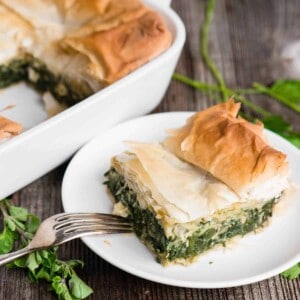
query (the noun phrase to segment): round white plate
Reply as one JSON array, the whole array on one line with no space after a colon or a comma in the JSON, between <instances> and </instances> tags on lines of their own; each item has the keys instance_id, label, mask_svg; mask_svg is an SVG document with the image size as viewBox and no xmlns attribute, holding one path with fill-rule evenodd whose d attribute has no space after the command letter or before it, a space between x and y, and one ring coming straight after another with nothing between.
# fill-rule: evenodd
<instances>
[{"instance_id":1,"label":"round white plate","mask_svg":"<svg viewBox=\"0 0 300 300\"><path fill-rule=\"evenodd\" d=\"M281 202L285 204L274 214L271 224L262 231L255 234L250 234L224 248L219 248L201 256L198 262L186 267L180 266L162 267L148 250L133 234L123 235L111 235L83 238L84 243L97 254L107 261L123 270L140 277L150 280L166 284L184 287L203 288L215 288L235 286L251 283L268 278L283 271L300 260L300 236L299 232L300 224L300 195L299 190ZM149 142L160 141L164 138L166 129L180 127L192 113L182 112L148 115L118 125L95 138L77 153L67 168L62 185L62 193L63 205L66 212L93 212L112 213L112 203L106 191L104 173L109 169L111 157L126 150L123 140L132 140ZM270 132L266 131L269 141L273 146L287 154L291 169L293 181L300 186L300 151L280 137Z\"/></svg>"}]
</instances>

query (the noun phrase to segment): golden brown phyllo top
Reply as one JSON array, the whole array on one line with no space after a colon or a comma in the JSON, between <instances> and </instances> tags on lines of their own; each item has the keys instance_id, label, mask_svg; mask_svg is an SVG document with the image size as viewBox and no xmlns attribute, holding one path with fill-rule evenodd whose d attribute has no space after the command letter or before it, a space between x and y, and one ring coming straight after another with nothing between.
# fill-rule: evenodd
<instances>
[{"instance_id":1,"label":"golden brown phyllo top","mask_svg":"<svg viewBox=\"0 0 300 300\"><path fill-rule=\"evenodd\" d=\"M169 136L164 142L164 146L170 151L180 158L207 171L216 178L223 182L244 199L270 199L279 193L287 183L288 171L288 165L286 159L286 155L269 145L264 135L263 124L259 122L254 124L247 121L237 115L240 108L240 103L236 103L231 99L224 103L213 106L192 116L183 127L169 131Z\"/></svg>"},{"instance_id":2,"label":"golden brown phyllo top","mask_svg":"<svg viewBox=\"0 0 300 300\"><path fill-rule=\"evenodd\" d=\"M52 73L81 78L89 77L96 81L101 81L101 85L94 83L95 89L115 81L144 64L167 49L172 41L172 37L162 17L156 12L145 6L141 1L135 0L11 0L0 0L0 37L6 38L8 52L3 51L0 57L0 64L4 62L13 54L24 52L28 53L44 62ZM80 77L77 73L82 73Z\"/></svg>"}]
</instances>

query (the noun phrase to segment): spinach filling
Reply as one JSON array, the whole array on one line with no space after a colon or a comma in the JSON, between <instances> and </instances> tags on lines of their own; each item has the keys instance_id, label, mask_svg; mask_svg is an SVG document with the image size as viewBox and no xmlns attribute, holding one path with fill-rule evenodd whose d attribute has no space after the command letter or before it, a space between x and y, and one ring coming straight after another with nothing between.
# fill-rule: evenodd
<instances>
[{"instance_id":1,"label":"spinach filling","mask_svg":"<svg viewBox=\"0 0 300 300\"><path fill-rule=\"evenodd\" d=\"M12 84L20 81L26 78L27 78L27 74L28 62L26 59L15 59L4 65L0 65L0 88L4 88Z\"/></svg>"},{"instance_id":2,"label":"spinach filling","mask_svg":"<svg viewBox=\"0 0 300 300\"><path fill-rule=\"evenodd\" d=\"M10 85L23 80L29 84L35 89L40 92L48 91L61 103L71 106L90 95L78 88L72 88L73 84L50 71L44 63L28 54L21 57L13 59L6 64L0 66L0 88L4 88Z\"/></svg>"},{"instance_id":3,"label":"spinach filling","mask_svg":"<svg viewBox=\"0 0 300 300\"><path fill-rule=\"evenodd\" d=\"M137 200L137 194L128 185L124 177L117 172L113 167L106 174L107 180L105 183L117 202L121 202L124 206L128 208L129 214L128 218L132 221L136 235L156 254L159 263L167 264L173 261L181 261L179 260L191 261L195 257L217 245L223 245L232 238L236 236L243 236L248 233L254 231L263 225L268 218L272 216L272 210L276 200L275 198L263 203L242 203L215 213L211 218L207 219L201 218L193 222L173 224L171 231L166 232L160 220L157 218L155 213L149 209L143 209Z\"/></svg>"}]
</instances>

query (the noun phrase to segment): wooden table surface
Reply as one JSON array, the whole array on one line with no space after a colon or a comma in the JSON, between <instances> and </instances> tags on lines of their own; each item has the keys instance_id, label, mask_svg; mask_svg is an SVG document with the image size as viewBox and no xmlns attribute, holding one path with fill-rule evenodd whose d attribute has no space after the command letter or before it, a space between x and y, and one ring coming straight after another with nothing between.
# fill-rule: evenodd
<instances>
[{"instance_id":1,"label":"wooden table surface","mask_svg":"<svg viewBox=\"0 0 300 300\"><path fill-rule=\"evenodd\" d=\"M249 87L254 80L269 85L274 79L285 77L284 64L281 54L283 48L287 43L300 38L300 0L224 0L218 1L214 21L211 28L209 45L210 53L224 77L228 85L232 87ZM82 278L94 289L94 293L89 299L240 299L300 299L300 279L291 281L278 276L256 283L235 288L209 289L197 289L174 287L151 282L126 273L111 265L96 255L79 240L61 246L60 255L65 259L77 258L86 262L83 270L78 271ZM176 71L205 82L213 82L212 76L204 67L199 52L199 32L205 6L205 0L173 0L172 6L182 18L186 26L187 32L187 40ZM14 202L26 207L43 219L56 213L62 212L60 187L67 163L56 169L13 195ZM46 285L41 284L37 285L29 281L26 274L21 270L10 270L0 268L0 299L55 299L54 295L47 291ZM160 105L155 111L199 110L210 105L214 102L206 96L178 82L172 81L168 90ZM300 117L287 109L269 99L262 97L252 97L251 99L273 112L282 114L300 130Z\"/></svg>"}]
</instances>

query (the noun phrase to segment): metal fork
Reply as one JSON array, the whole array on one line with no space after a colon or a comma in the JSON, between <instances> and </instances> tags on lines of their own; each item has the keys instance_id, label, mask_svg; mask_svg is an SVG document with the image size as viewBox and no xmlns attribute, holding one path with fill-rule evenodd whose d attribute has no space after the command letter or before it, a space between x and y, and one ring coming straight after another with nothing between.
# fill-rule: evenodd
<instances>
[{"instance_id":1,"label":"metal fork","mask_svg":"<svg viewBox=\"0 0 300 300\"><path fill-rule=\"evenodd\" d=\"M54 215L44 220L40 225L33 239L26 247L14 252L3 255L0 255L0 266L8 263L17 258L21 257L34 251L53 247L74 239L85 236L102 234L125 233L132 232L132 226L126 219L116 215L96 213L63 213Z\"/></svg>"}]
</instances>

